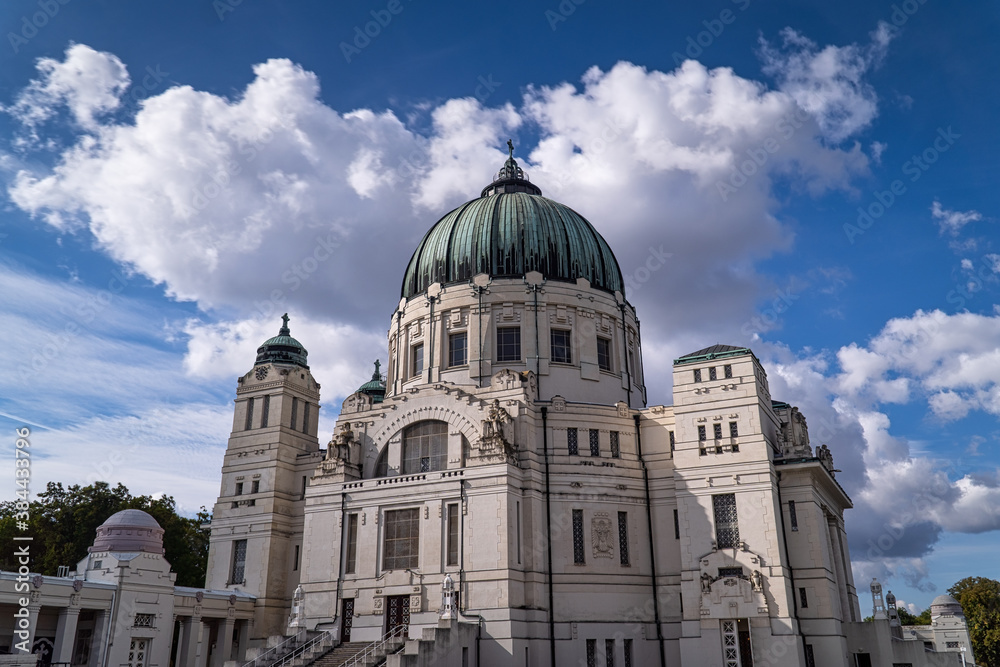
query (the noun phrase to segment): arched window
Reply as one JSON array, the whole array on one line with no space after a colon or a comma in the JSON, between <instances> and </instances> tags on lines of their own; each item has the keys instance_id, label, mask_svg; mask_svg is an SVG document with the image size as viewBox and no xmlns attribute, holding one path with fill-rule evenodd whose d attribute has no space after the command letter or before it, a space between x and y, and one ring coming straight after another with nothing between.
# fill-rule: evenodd
<instances>
[{"instance_id":1,"label":"arched window","mask_svg":"<svg viewBox=\"0 0 1000 667\"><path fill-rule=\"evenodd\" d=\"M403 433L402 462L402 474L412 474L446 469L448 454L447 450L448 432L448 423L438 421L425 421L407 426Z\"/></svg>"}]
</instances>

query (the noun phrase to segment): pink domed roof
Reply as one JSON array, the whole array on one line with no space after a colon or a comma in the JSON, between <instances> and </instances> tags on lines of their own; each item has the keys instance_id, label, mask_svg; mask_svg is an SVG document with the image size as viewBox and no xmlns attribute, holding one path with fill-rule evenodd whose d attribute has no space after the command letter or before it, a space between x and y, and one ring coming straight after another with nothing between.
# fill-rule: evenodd
<instances>
[{"instance_id":1,"label":"pink domed roof","mask_svg":"<svg viewBox=\"0 0 1000 667\"><path fill-rule=\"evenodd\" d=\"M163 541L164 531L152 516L142 510L130 509L121 511L111 516L98 528L94 544L87 551L92 552L139 552L164 554Z\"/></svg>"}]
</instances>

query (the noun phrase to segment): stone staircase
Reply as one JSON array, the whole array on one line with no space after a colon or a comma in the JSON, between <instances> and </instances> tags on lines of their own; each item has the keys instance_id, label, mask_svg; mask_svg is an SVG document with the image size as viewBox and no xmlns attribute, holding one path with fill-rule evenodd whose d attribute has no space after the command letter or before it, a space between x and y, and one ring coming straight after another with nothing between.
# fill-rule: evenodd
<instances>
[{"instance_id":1,"label":"stone staircase","mask_svg":"<svg viewBox=\"0 0 1000 667\"><path fill-rule=\"evenodd\" d=\"M312 663L312 667L340 667L349 659L364 650L370 644L363 642L350 642L341 644L318 658Z\"/></svg>"}]
</instances>

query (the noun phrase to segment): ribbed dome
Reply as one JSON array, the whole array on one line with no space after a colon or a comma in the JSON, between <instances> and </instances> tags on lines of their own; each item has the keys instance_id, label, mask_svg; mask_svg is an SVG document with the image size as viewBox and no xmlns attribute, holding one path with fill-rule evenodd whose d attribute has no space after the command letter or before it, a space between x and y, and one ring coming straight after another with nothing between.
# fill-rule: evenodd
<instances>
[{"instance_id":1,"label":"ribbed dome","mask_svg":"<svg viewBox=\"0 0 1000 667\"><path fill-rule=\"evenodd\" d=\"M439 220L424 237L410 261L403 279L401 294L405 299L421 293L434 283L448 284L466 282L481 272L496 277L517 277L536 270L548 280L575 282L580 276L590 281L591 286L609 292L624 291L620 268L608 244L587 220L567 206L541 196L541 191L526 180L511 157L491 185L485 188L482 196L455 209Z\"/></svg>"},{"instance_id":2,"label":"ribbed dome","mask_svg":"<svg viewBox=\"0 0 1000 667\"><path fill-rule=\"evenodd\" d=\"M290 335L290 330L288 326L288 317L287 313L282 317L283 323L278 335L267 340L257 349L257 355L255 366L272 362L297 365L308 369L307 360L308 353L302 344Z\"/></svg>"}]
</instances>

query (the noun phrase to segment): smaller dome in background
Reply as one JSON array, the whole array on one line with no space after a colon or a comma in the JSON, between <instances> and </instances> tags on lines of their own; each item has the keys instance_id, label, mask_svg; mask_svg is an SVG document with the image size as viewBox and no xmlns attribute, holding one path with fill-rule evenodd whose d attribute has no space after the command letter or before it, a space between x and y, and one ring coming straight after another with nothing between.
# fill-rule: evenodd
<instances>
[{"instance_id":1,"label":"smaller dome in background","mask_svg":"<svg viewBox=\"0 0 1000 667\"><path fill-rule=\"evenodd\" d=\"M377 359L374 363L375 368L371 380L365 383L357 390L372 397L372 403L379 403L383 402L386 391L386 385L380 372L380 363Z\"/></svg>"},{"instance_id":2,"label":"smaller dome in background","mask_svg":"<svg viewBox=\"0 0 1000 667\"><path fill-rule=\"evenodd\" d=\"M129 509L118 512L110 517L97 529L94 544L87 551L92 552L139 552L164 554L163 541L164 531L151 515L141 510Z\"/></svg>"},{"instance_id":3,"label":"smaller dome in background","mask_svg":"<svg viewBox=\"0 0 1000 667\"><path fill-rule=\"evenodd\" d=\"M278 335L267 340L257 349L257 357L254 366L270 363L292 364L308 369L307 360L308 353L302 344L290 335L288 324L289 319L287 313L282 316L283 324L279 331Z\"/></svg>"}]
</instances>

